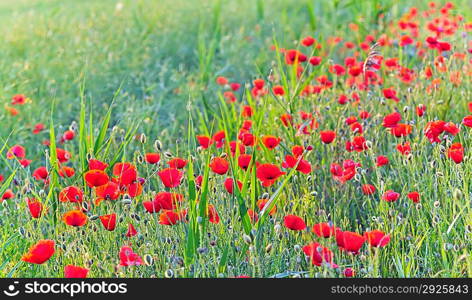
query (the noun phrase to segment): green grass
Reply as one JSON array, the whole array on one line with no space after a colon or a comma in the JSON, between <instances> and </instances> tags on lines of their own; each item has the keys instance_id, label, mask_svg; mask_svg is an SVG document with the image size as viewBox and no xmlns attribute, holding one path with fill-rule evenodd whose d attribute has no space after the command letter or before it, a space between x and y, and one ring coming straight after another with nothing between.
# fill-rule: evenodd
<instances>
[{"instance_id":1,"label":"green grass","mask_svg":"<svg viewBox=\"0 0 472 300\"><path fill-rule=\"evenodd\" d=\"M459 124L465 115L471 94L470 79L464 76L462 85L454 87L444 73L441 89L431 94L425 94L426 80L411 88L395 79L387 78L385 87L393 85L404 98L398 105L389 100L380 106L381 89L377 87L369 93L361 92L362 107L336 104L337 95L351 92L340 82L321 96L302 98L297 95L312 78L328 73L328 60L318 67L309 67L300 81L272 48L298 48L300 39L310 34L325 46L326 57L336 63L343 63L346 53L325 43L329 36L339 36L358 44L368 33L380 34L389 30L387 24L396 20L412 6L426 8L424 1L410 1L407 6L401 1L210 0L206 1L160 0L116 1L2 0L0 4L0 97L6 106L14 94L26 94L33 102L20 107L18 116L0 112L2 155L0 173L6 177L0 193L11 187L16 198L2 202L0 209L0 277L62 277L64 265L71 264L89 267L91 277L164 277L171 269L175 276L202 277L230 277L244 274L259 277L282 276L338 277L345 267L354 267L359 277L470 277L472 273L471 246L471 130L463 125L454 140L463 144L467 158L457 166L424 137L423 130L429 120L441 119ZM253 164L246 173L237 168L237 160L228 156L230 171L225 177L214 174L207 166L212 156L230 152L228 143L221 149L198 150L194 136L225 130L228 141L236 139L243 120L240 115L241 104L248 104L255 108L252 131L256 137L272 134L283 138L277 150L250 151L254 161L280 163L294 144L312 145L315 149L306 155L314 170L310 177L290 170L270 188L262 187L256 178ZM73 228L64 224L60 216L74 205L57 202L59 190L69 185L83 186L86 199L93 201L93 190L84 187L83 173L87 171L87 159L90 155L107 162L131 161L137 165L140 176L147 180L142 194L128 206L119 200L94 207L90 217L116 212L120 219L114 232L105 231L99 221L90 220L84 228ZM166 161L164 151L191 161L184 171L184 182L176 191L184 195L189 221L175 226L158 225L159 214L146 214L141 203L165 189L156 175L157 168L141 162L144 154L153 151L156 139L162 142L161 160ZM392 235L390 245L380 249L365 247L357 257L338 251L334 239L322 240L310 232L292 232L283 227L283 217L288 214L302 215L309 227L316 223L331 221L344 230L363 232L370 229L380 229ZM214 83L218 75L251 87L254 78L268 79L271 74L290 94L282 100L270 95L254 100L248 91L238 92L238 104L228 104L224 101L221 88ZM277 119L287 108L295 114L300 110L319 113L320 129L336 130L339 136L333 144L323 146L317 133L299 138L292 129L284 128ZM359 108L371 112L371 119L364 122L366 139L372 142L372 148L362 153L346 153L343 143L353 135L343 122L346 117L358 114ZM300 247L316 240L334 251L338 270L313 266L307 262ZM77 128L75 140L58 146L72 152L70 165L75 168L76 176L67 179L59 178L55 142L74 122ZM56 254L46 264L38 266L21 262L20 258L36 240L47 238L56 240ZM381 127L382 117L395 110L402 112L403 120L414 121L413 135L398 140ZM362 173L342 186L332 179L328 165L350 159L362 164ZM136 253L154 258L150 265L117 269L119 248L130 241ZM252 225L246 213L266 191L279 210L274 218L265 216ZM385 57L401 57L402 64L411 68L421 68L431 63L394 47L380 49ZM32 165L24 169L14 160L5 160L6 149L16 144L24 145ZM24 197L38 197L49 209L48 215L36 220L28 214ZM51 184L46 187L31 177L31 172L44 164L51 173ZM222 185L227 176L244 182L242 191L229 196ZM403 139L411 142L414 156L408 162L394 148ZM401 199L391 204L381 200L382 193L389 188L401 193ZM207 203L215 206L221 218L219 224L209 223L206 215ZM416 189L422 194L421 208L416 208L405 195ZM378 191L374 196L363 196L359 189L363 183L374 184ZM470 19L466 0L456 0L455 11ZM375 169L375 157L380 154L389 156L390 166ZM427 117L416 117L414 109L420 103L427 104ZM31 127L42 121L49 130L32 136ZM130 221L140 234L130 239L124 236ZM449 40L463 52L467 49L458 34ZM195 175L205 176L201 188L195 186ZM348 23L359 24L359 33L349 32ZM52 141L49 148L40 144L45 138ZM460 69L459 63L453 63L450 69ZM143 144L138 135L147 136Z\"/></svg>"}]
</instances>

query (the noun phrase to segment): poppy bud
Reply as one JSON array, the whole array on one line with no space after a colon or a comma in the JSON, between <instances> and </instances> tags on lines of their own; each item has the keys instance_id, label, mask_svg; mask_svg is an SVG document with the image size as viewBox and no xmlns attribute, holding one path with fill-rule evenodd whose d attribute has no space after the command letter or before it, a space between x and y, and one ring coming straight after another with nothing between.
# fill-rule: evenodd
<instances>
[{"instance_id":1,"label":"poppy bud","mask_svg":"<svg viewBox=\"0 0 472 300\"><path fill-rule=\"evenodd\" d=\"M156 140L154 143L154 147L156 151L160 152L162 149L162 144L160 140Z\"/></svg>"},{"instance_id":2,"label":"poppy bud","mask_svg":"<svg viewBox=\"0 0 472 300\"><path fill-rule=\"evenodd\" d=\"M140 141L143 145L144 144L147 142L147 138L145 134L143 132L140 136Z\"/></svg>"},{"instance_id":3,"label":"poppy bud","mask_svg":"<svg viewBox=\"0 0 472 300\"><path fill-rule=\"evenodd\" d=\"M151 255L147 254L144 257L144 261L147 266L149 266L153 265L153 259Z\"/></svg>"},{"instance_id":4,"label":"poppy bud","mask_svg":"<svg viewBox=\"0 0 472 300\"><path fill-rule=\"evenodd\" d=\"M137 158L138 163L140 164L144 163L144 159L142 155L138 155Z\"/></svg>"},{"instance_id":5,"label":"poppy bud","mask_svg":"<svg viewBox=\"0 0 472 300\"><path fill-rule=\"evenodd\" d=\"M244 233L243 238L244 242L248 244L251 244L252 242L252 240L250 236L245 234Z\"/></svg>"},{"instance_id":6,"label":"poppy bud","mask_svg":"<svg viewBox=\"0 0 472 300\"><path fill-rule=\"evenodd\" d=\"M168 158L172 158L173 154L172 156L172 153L171 153L167 151L168 152L164 152L164 156Z\"/></svg>"},{"instance_id":7,"label":"poppy bud","mask_svg":"<svg viewBox=\"0 0 472 300\"><path fill-rule=\"evenodd\" d=\"M169 269L167 270L166 270L165 274L164 274L166 278L172 278L174 277L174 273L173 270Z\"/></svg>"}]
</instances>

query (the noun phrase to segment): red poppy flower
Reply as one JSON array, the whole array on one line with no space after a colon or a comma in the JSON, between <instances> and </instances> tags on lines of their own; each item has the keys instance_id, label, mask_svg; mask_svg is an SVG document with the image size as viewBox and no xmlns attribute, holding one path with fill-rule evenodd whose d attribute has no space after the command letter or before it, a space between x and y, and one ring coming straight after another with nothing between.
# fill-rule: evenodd
<instances>
[{"instance_id":1,"label":"red poppy flower","mask_svg":"<svg viewBox=\"0 0 472 300\"><path fill-rule=\"evenodd\" d=\"M127 246L122 246L119 253L120 263L121 266L136 266L143 265L143 261L141 257L133 251L131 247Z\"/></svg>"},{"instance_id":2,"label":"red poppy flower","mask_svg":"<svg viewBox=\"0 0 472 300\"><path fill-rule=\"evenodd\" d=\"M261 164L257 167L256 174L257 178L262 182L263 186L267 187L272 185L278 178L286 173L281 171L278 166L271 164Z\"/></svg>"},{"instance_id":3,"label":"red poppy flower","mask_svg":"<svg viewBox=\"0 0 472 300\"><path fill-rule=\"evenodd\" d=\"M215 133L212 138L213 140L216 144L216 148L221 148L223 146L225 137L225 131L222 130Z\"/></svg>"},{"instance_id":4,"label":"red poppy flower","mask_svg":"<svg viewBox=\"0 0 472 300\"><path fill-rule=\"evenodd\" d=\"M382 199L388 202L394 202L398 200L400 196L400 194L392 190L388 190L383 194Z\"/></svg>"},{"instance_id":5,"label":"red poppy flower","mask_svg":"<svg viewBox=\"0 0 472 300\"><path fill-rule=\"evenodd\" d=\"M71 153L63 149L57 148L56 147L57 159L58 159L60 163L64 163L68 161L71 157Z\"/></svg>"},{"instance_id":6,"label":"red poppy flower","mask_svg":"<svg viewBox=\"0 0 472 300\"><path fill-rule=\"evenodd\" d=\"M334 131L328 130L326 131L320 131L320 137L322 142L326 144L329 144L333 142L336 137L336 133Z\"/></svg>"},{"instance_id":7,"label":"red poppy flower","mask_svg":"<svg viewBox=\"0 0 472 300\"><path fill-rule=\"evenodd\" d=\"M291 126L292 124L292 116L289 114L284 114L280 116L280 119L285 127Z\"/></svg>"},{"instance_id":8,"label":"red poppy flower","mask_svg":"<svg viewBox=\"0 0 472 300\"><path fill-rule=\"evenodd\" d=\"M396 112L390 114L385 116L383 119L383 123L382 125L387 128L392 128L396 127L399 122L401 121L402 117L400 113Z\"/></svg>"},{"instance_id":9,"label":"red poppy flower","mask_svg":"<svg viewBox=\"0 0 472 300\"><path fill-rule=\"evenodd\" d=\"M73 140L75 136L75 132L71 130L66 130L68 131L65 131L62 138L66 141L71 140Z\"/></svg>"},{"instance_id":10,"label":"red poppy flower","mask_svg":"<svg viewBox=\"0 0 472 300\"><path fill-rule=\"evenodd\" d=\"M140 195L141 195L143 188L142 184L138 181L135 182L130 184L126 187L126 191L128 195L132 198L134 198Z\"/></svg>"},{"instance_id":11,"label":"red poppy flower","mask_svg":"<svg viewBox=\"0 0 472 300\"><path fill-rule=\"evenodd\" d=\"M252 158L252 156L248 154L240 154L238 158L238 165L241 169L246 170L248 168Z\"/></svg>"},{"instance_id":12,"label":"red poppy flower","mask_svg":"<svg viewBox=\"0 0 472 300\"><path fill-rule=\"evenodd\" d=\"M216 83L219 85L223 86L228 84L228 82L229 82L227 78L222 76L218 76L216 79Z\"/></svg>"},{"instance_id":13,"label":"red poppy flower","mask_svg":"<svg viewBox=\"0 0 472 300\"><path fill-rule=\"evenodd\" d=\"M383 232L379 230L372 230L374 231L369 231L364 233L364 236L369 244L373 247L385 247L390 241L390 235L386 234Z\"/></svg>"},{"instance_id":14,"label":"red poppy flower","mask_svg":"<svg viewBox=\"0 0 472 300\"><path fill-rule=\"evenodd\" d=\"M238 83L234 82L232 83L230 83L230 88L234 91L240 90L239 89L241 85Z\"/></svg>"},{"instance_id":15,"label":"red poppy flower","mask_svg":"<svg viewBox=\"0 0 472 300\"><path fill-rule=\"evenodd\" d=\"M460 131L460 130L454 123L450 122L444 124L444 131L445 131L454 136L458 134Z\"/></svg>"},{"instance_id":16,"label":"red poppy flower","mask_svg":"<svg viewBox=\"0 0 472 300\"><path fill-rule=\"evenodd\" d=\"M233 194L234 190L234 182L233 178L226 178L224 182L224 185L226 190L229 194ZM238 180L237 181L237 185L239 190L241 190L242 186L242 182Z\"/></svg>"},{"instance_id":17,"label":"red poppy flower","mask_svg":"<svg viewBox=\"0 0 472 300\"><path fill-rule=\"evenodd\" d=\"M148 164L157 164L160 160L160 155L157 153L146 153L145 155L145 159Z\"/></svg>"},{"instance_id":18,"label":"red poppy flower","mask_svg":"<svg viewBox=\"0 0 472 300\"><path fill-rule=\"evenodd\" d=\"M302 218L299 217L295 215L288 215L284 217L284 226L291 230L295 230L297 231L304 230L306 227L306 225Z\"/></svg>"},{"instance_id":19,"label":"red poppy flower","mask_svg":"<svg viewBox=\"0 0 472 300\"><path fill-rule=\"evenodd\" d=\"M462 122L465 126L470 127L472 128L472 115L469 115L465 117L464 118Z\"/></svg>"},{"instance_id":20,"label":"red poppy flower","mask_svg":"<svg viewBox=\"0 0 472 300\"><path fill-rule=\"evenodd\" d=\"M318 56L314 56L309 59L309 63L314 66L316 66L320 64L321 64L322 58Z\"/></svg>"},{"instance_id":21,"label":"red poppy flower","mask_svg":"<svg viewBox=\"0 0 472 300\"><path fill-rule=\"evenodd\" d=\"M397 124L397 126L390 128L390 133L396 137L403 137L409 135L412 131L412 126L407 124Z\"/></svg>"},{"instance_id":22,"label":"red poppy flower","mask_svg":"<svg viewBox=\"0 0 472 300\"><path fill-rule=\"evenodd\" d=\"M133 237L133 236L137 235L138 232L137 231L134 226L130 223L128 225L128 229L126 235L126 237Z\"/></svg>"},{"instance_id":23,"label":"red poppy flower","mask_svg":"<svg viewBox=\"0 0 472 300\"><path fill-rule=\"evenodd\" d=\"M364 184L362 187L363 194L366 195L370 195L374 194L376 190L375 186L374 186L370 184Z\"/></svg>"},{"instance_id":24,"label":"red poppy flower","mask_svg":"<svg viewBox=\"0 0 472 300\"><path fill-rule=\"evenodd\" d=\"M301 62L305 62L307 59L307 58L304 54L299 51L294 49L290 49L285 52L285 60L286 64L291 65L292 65L297 62L297 63Z\"/></svg>"},{"instance_id":25,"label":"red poppy flower","mask_svg":"<svg viewBox=\"0 0 472 300\"><path fill-rule=\"evenodd\" d=\"M61 166L58 173L60 175L58 176L65 177L69 178L75 175L75 169L71 167L65 166Z\"/></svg>"},{"instance_id":26,"label":"red poppy flower","mask_svg":"<svg viewBox=\"0 0 472 300\"><path fill-rule=\"evenodd\" d=\"M407 197L415 203L419 203L420 201L420 194L418 192L414 191L409 193L408 193Z\"/></svg>"},{"instance_id":27,"label":"red poppy flower","mask_svg":"<svg viewBox=\"0 0 472 300\"><path fill-rule=\"evenodd\" d=\"M178 169L170 168L169 168L161 170L158 174L160 178L165 187L172 188L174 188L180 185L182 180L183 175L182 171L181 173Z\"/></svg>"},{"instance_id":28,"label":"red poppy flower","mask_svg":"<svg viewBox=\"0 0 472 300\"><path fill-rule=\"evenodd\" d=\"M349 268L345 268L343 272L344 276L348 278L354 277L355 276L355 272L352 268L348 267Z\"/></svg>"},{"instance_id":29,"label":"red poppy flower","mask_svg":"<svg viewBox=\"0 0 472 300\"><path fill-rule=\"evenodd\" d=\"M245 146L239 142L233 141L232 140L229 144L232 157L233 156L235 156L237 151L239 151L239 154L244 154L245 152Z\"/></svg>"},{"instance_id":30,"label":"red poppy flower","mask_svg":"<svg viewBox=\"0 0 472 300\"><path fill-rule=\"evenodd\" d=\"M80 210L71 210L73 211L66 212L63 216L62 218L64 222L65 223L70 226L79 227L84 226L87 222L87 216Z\"/></svg>"},{"instance_id":31,"label":"red poppy flower","mask_svg":"<svg viewBox=\"0 0 472 300\"><path fill-rule=\"evenodd\" d=\"M136 168L133 164L124 162L126 163L118 163L114 165L113 170L113 175L118 177L118 183L120 186L125 185L127 185L133 182L137 179L137 172Z\"/></svg>"},{"instance_id":32,"label":"red poppy flower","mask_svg":"<svg viewBox=\"0 0 472 300\"><path fill-rule=\"evenodd\" d=\"M209 165L212 171L217 174L221 175L226 174L229 168L229 163L226 159L219 157L214 157L211 161Z\"/></svg>"},{"instance_id":33,"label":"red poppy flower","mask_svg":"<svg viewBox=\"0 0 472 300\"><path fill-rule=\"evenodd\" d=\"M40 167L39 167L33 171L32 176L37 180L41 180L45 181L48 177L48 175L49 175L46 167L42 166Z\"/></svg>"},{"instance_id":34,"label":"red poppy flower","mask_svg":"<svg viewBox=\"0 0 472 300\"><path fill-rule=\"evenodd\" d=\"M407 155L411 153L411 149L410 144L409 142L406 142L402 144L398 144L396 148L402 155Z\"/></svg>"},{"instance_id":35,"label":"red poppy flower","mask_svg":"<svg viewBox=\"0 0 472 300\"><path fill-rule=\"evenodd\" d=\"M259 211L262 211L265 207L267 204L269 200L267 199L259 199L256 203L259 209ZM269 215L273 216L276 212L277 210L277 206L276 208L275 204L269 213Z\"/></svg>"},{"instance_id":36,"label":"red poppy flower","mask_svg":"<svg viewBox=\"0 0 472 300\"><path fill-rule=\"evenodd\" d=\"M187 160L180 158L174 158L169 161L168 160L168 164L171 168L182 169L187 165Z\"/></svg>"},{"instance_id":37,"label":"red poppy flower","mask_svg":"<svg viewBox=\"0 0 472 300\"><path fill-rule=\"evenodd\" d=\"M55 248L55 242L52 240L40 240L34 245L29 249L28 253L24 254L21 259L23 261L35 264L42 264L51 258L55 251L54 246Z\"/></svg>"},{"instance_id":38,"label":"red poppy flower","mask_svg":"<svg viewBox=\"0 0 472 300\"><path fill-rule=\"evenodd\" d=\"M28 208L32 217L35 218L39 218L41 215L43 210L43 206L41 202L34 198L27 198L27 202Z\"/></svg>"},{"instance_id":39,"label":"red poppy flower","mask_svg":"<svg viewBox=\"0 0 472 300\"><path fill-rule=\"evenodd\" d=\"M335 264L333 264L333 253L328 248L321 246L318 242L314 242L310 244L303 247L302 249L305 254L306 255L311 258L312 264L317 266L321 266L323 262L330 264L331 267L335 267Z\"/></svg>"},{"instance_id":40,"label":"red poppy flower","mask_svg":"<svg viewBox=\"0 0 472 300\"><path fill-rule=\"evenodd\" d=\"M106 200L117 200L120 195L120 190L119 185L111 181L109 181L109 182L103 185L96 187L95 190L96 195L101 199Z\"/></svg>"},{"instance_id":41,"label":"red poppy flower","mask_svg":"<svg viewBox=\"0 0 472 300\"><path fill-rule=\"evenodd\" d=\"M338 64L334 64L329 67L329 72L333 74L336 74L337 76L341 76L345 75L346 71L346 70L343 66Z\"/></svg>"},{"instance_id":42,"label":"red poppy flower","mask_svg":"<svg viewBox=\"0 0 472 300\"><path fill-rule=\"evenodd\" d=\"M380 155L378 157L377 155L376 162L376 166L379 167L386 165L390 162L389 161L388 157Z\"/></svg>"},{"instance_id":43,"label":"red poppy flower","mask_svg":"<svg viewBox=\"0 0 472 300\"><path fill-rule=\"evenodd\" d=\"M2 201L14 198L15 195L14 194L12 190L11 189L7 189L2 196L0 203L1 201L2 203Z\"/></svg>"},{"instance_id":44,"label":"red poppy flower","mask_svg":"<svg viewBox=\"0 0 472 300\"><path fill-rule=\"evenodd\" d=\"M114 212L113 214L105 215L99 217L101 222L105 229L109 231L113 231L115 229L116 225L116 215Z\"/></svg>"},{"instance_id":45,"label":"red poppy flower","mask_svg":"<svg viewBox=\"0 0 472 300\"><path fill-rule=\"evenodd\" d=\"M214 206L210 204L209 204L207 208L207 215L209 219L209 223L210 222L214 224L218 224L220 220L220 218Z\"/></svg>"},{"instance_id":46,"label":"red poppy flower","mask_svg":"<svg viewBox=\"0 0 472 300\"><path fill-rule=\"evenodd\" d=\"M95 159L90 159L88 162L89 171L90 170L100 170L104 171L108 166L109 165L99 160Z\"/></svg>"},{"instance_id":47,"label":"red poppy flower","mask_svg":"<svg viewBox=\"0 0 472 300\"><path fill-rule=\"evenodd\" d=\"M272 90L274 94L274 95L278 96L282 96L285 95L285 91L283 87L284 86L279 85L275 85L277 86L274 86Z\"/></svg>"},{"instance_id":48,"label":"red poppy flower","mask_svg":"<svg viewBox=\"0 0 472 300\"><path fill-rule=\"evenodd\" d=\"M334 236L335 232L335 228L333 225L326 223L318 223L313 226L312 230L317 236L327 238Z\"/></svg>"},{"instance_id":49,"label":"red poppy flower","mask_svg":"<svg viewBox=\"0 0 472 300\"><path fill-rule=\"evenodd\" d=\"M16 158L21 159L25 157L26 156L26 152L24 147L19 145L14 145L16 146L12 146L8 151L6 157L8 158L6 159L11 159Z\"/></svg>"},{"instance_id":50,"label":"red poppy flower","mask_svg":"<svg viewBox=\"0 0 472 300\"><path fill-rule=\"evenodd\" d=\"M82 267L71 265L66 265L64 269L64 277L67 278L86 278L88 274L89 270L89 269Z\"/></svg>"},{"instance_id":51,"label":"red poppy flower","mask_svg":"<svg viewBox=\"0 0 472 300\"><path fill-rule=\"evenodd\" d=\"M92 187L97 187L105 184L108 183L109 179L108 175L103 171L101 170L89 170L84 174L84 178L87 184L87 186Z\"/></svg>"},{"instance_id":52,"label":"red poppy flower","mask_svg":"<svg viewBox=\"0 0 472 300\"><path fill-rule=\"evenodd\" d=\"M293 168L297 165L297 166L296 170L304 174L309 174L311 171L311 164L307 161L306 160L289 155L286 155L285 158L284 162L282 163L282 167L285 168ZM297 163L297 161L298 162L298 166Z\"/></svg>"},{"instance_id":53,"label":"red poppy flower","mask_svg":"<svg viewBox=\"0 0 472 300\"><path fill-rule=\"evenodd\" d=\"M30 163L33 161L31 160L26 159L23 159L19 160L19 161L23 168L25 168L30 165Z\"/></svg>"},{"instance_id":54,"label":"red poppy flower","mask_svg":"<svg viewBox=\"0 0 472 300\"><path fill-rule=\"evenodd\" d=\"M279 144L281 140L281 139L274 136L268 135L262 137L262 142L267 149L272 150L276 148Z\"/></svg>"},{"instance_id":55,"label":"red poppy flower","mask_svg":"<svg viewBox=\"0 0 472 300\"><path fill-rule=\"evenodd\" d=\"M253 110L251 106L246 105L242 107L242 111L241 116L244 118L251 118L253 114Z\"/></svg>"},{"instance_id":56,"label":"red poppy flower","mask_svg":"<svg viewBox=\"0 0 472 300\"><path fill-rule=\"evenodd\" d=\"M428 122L424 130L425 135L431 143L440 143L441 141L438 137L443 133L445 129L444 128L446 124L446 122L441 120L436 121Z\"/></svg>"},{"instance_id":57,"label":"red poppy flower","mask_svg":"<svg viewBox=\"0 0 472 300\"><path fill-rule=\"evenodd\" d=\"M202 135L197 135L196 137L198 142L203 149L207 149L212 143L212 139L211 141L210 137Z\"/></svg>"},{"instance_id":58,"label":"red poppy flower","mask_svg":"<svg viewBox=\"0 0 472 300\"><path fill-rule=\"evenodd\" d=\"M183 200L183 195L178 193L162 192L158 192L160 193L157 193L153 201L155 206L160 210L160 209L167 210L171 210L176 209Z\"/></svg>"},{"instance_id":59,"label":"red poppy flower","mask_svg":"<svg viewBox=\"0 0 472 300\"><path fill-rule=\"evenodd\" d=\"M307 47L312 46L315 42L316 41L313 37L309 36L308 36L304 38L303 38L301 42L303 46Z\"/></svg>"},{"instance_id":60,"label":"red poppy flower","mask_svg":"<svg viewBox=\"0 0 472 300\"><path fill-rule=\"evenodd\" d=\"M447 157L451 159L457 164L461 163L463 161L464 153L464 149L461 143L455 143L451 145L447 151Z\"/></svg>"},{"instance_id":61,"label":"red poppy flower","mask_svg":"<svg viewBox=\"0 0 472 300\"><path fill-rule=\"evenodd\" d=\"M175 225L180 219L180 215L177 213L173 211L169 210L163 210L160 215L159 218L159 224L166 225Z\"/></svg>"},{"instance_id":62,"label":"red poppy flower","mask_svg":"<svg viewBox=\"0 0 472 300\"><path fill-rule=\"evenodd\" d=\"M60 202L70 202L74 203L83 201L83 193L78 187L74 186L70 186L65 188L60 192L59 197Z\"/></svg>"},{"instance_id":63,"label":"red poppy flower","mask_svg":"<svg viewBox=\"0 0 472 300\"><path fill-rule=\"evenodd\" d=\"M25 95L21 94L16 94L18 95L14 95L12 98L11 104L14 105L21 105L25 104L28 99Z\"/></svg>"},{"instance_id":64,"label":"red poppy flower","mask_svg":"<svg viewBox=\"0 0 472 300\"><path fill-rule=\"evenodd\" d=\"M255 224L258 220L258 216L257 212L253 211L255 210L249 209L248 208L247 213L250 219L251 223Z\"/></svg>"},{"instance_id":65,"label":"red poppy flower","mask_svg":"<svg viewBox=\"0 0 472 300\"><path fill-rule=\"evenodd\" d=\"M250 147L254 146L256 142L256 138L252 133L246 132L242 132L239 136L240 141L245 145L245 146Z\"/></svg>"},{"instance_id":66,"label":"red poppy flower","mask_svg":"<svg viewBox=\"0 0 472 300\"><path fill-rule=\"evenodd\" d=\"M390 99L396 101L394 102L399 102L400 100L397 96L397 92L392 88L385 88L387 89L383 89L383 94L386 99Z\"/></svg>"},{"instance_id":67,"label":"red poppy flower","mask_svg":"<svg viewBox=\"0 0 472 300\"><path fill-rule=\"evenodd\" d=\"M365 241L365 237L359 234L354 232L337 230L336 235L336 239L339 247L344 250L351 253L356 254L358 253L360 249L363 245Z\"/></svg>"},{"instance_id":68,"label":"red poppy flower","mask_svg":"<svg viewBox=\"0 0 472 300\"><path fill-rule=\"evenodd\" d=\"M34 127L32 131L33 134L38 134L45 129L45 128L44 124L40 123L37 123Z\"/></svg>"}]
</instances>

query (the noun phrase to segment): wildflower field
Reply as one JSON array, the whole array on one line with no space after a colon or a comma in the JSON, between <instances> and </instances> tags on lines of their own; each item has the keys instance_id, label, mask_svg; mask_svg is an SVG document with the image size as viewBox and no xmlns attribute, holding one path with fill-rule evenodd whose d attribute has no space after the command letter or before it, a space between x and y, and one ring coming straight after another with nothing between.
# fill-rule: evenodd
<instances>
[{"instance_id":1,"label":"wildflower field","mask_svg":"<svg viewBox=\"0 0 472 300\"><path fill-rule=\"evenodd\" d=\"M65 1L55 0L1 0L0 5L0 97L3 109L0 113L0 277L383 277L472 277L472 12L469 1L287 0L100 0Z\"/></svg>"}]
</instances>

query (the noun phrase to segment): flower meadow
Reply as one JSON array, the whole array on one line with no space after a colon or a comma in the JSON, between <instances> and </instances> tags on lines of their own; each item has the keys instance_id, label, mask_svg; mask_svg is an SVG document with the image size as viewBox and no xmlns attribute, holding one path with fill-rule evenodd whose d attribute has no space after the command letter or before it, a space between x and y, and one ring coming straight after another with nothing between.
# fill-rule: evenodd
<instances>
[{"instance_id":1,"label":"flower meadow","mask_svg":"<svg viewBox=\"0 0 472 300\"><path fill-rule=\"evenodd\" d=\"M211 68L218 45L217 38L198 40L199 73L184 84L191 86L200 84L201 89L174 89L175 94L184 94L185 104L173 111L179 118L153 123L158 114L135 113L141 104L129 104L125 98L133 77L119 80L106 97L97 100L89 92L94 83L87 79L87 69L73 83L75 96L70 111L65 110L59 93L47 99L33 96L38 92L14 86L1 95L4 107L1 135L0 276L5 277L232 277L470 277L472 273L472 141L472 24L465 8L454 2L432 2L410 7L397 3L383 8L374 0L373 18L345 24L344 31L304 30L293 42L264 31L267 43L262 50L267 60L253 57L258 67L244 79L227 67ZM233 54L251 58L251 49L240 48ZM40 122L34 111L38 105L47 107ZM216 17L226 9L220 0L213 13ZM258 14L263 15L264 1L257 1ZM98 100L106 109L97 109Z\"/></svg>"}]
</instances>

